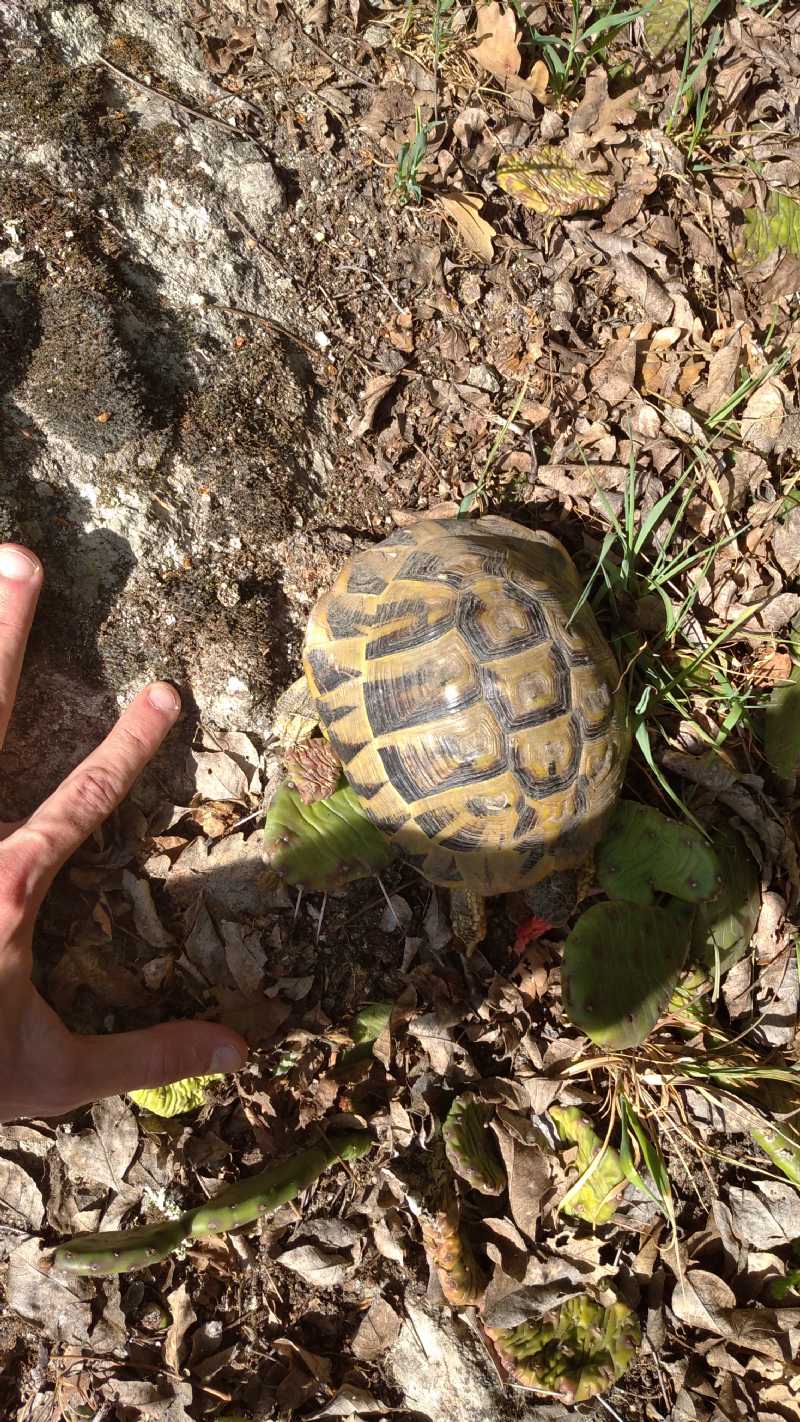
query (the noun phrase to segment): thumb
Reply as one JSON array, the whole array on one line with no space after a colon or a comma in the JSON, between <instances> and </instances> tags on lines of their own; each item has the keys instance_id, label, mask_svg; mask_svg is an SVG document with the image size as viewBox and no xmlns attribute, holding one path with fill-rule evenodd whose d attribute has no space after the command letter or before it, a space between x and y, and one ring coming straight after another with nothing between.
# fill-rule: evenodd
<instances>
[{"instance_id":1,"label":"thumb","mask_svg":"<svg viewBox=\"0 0 800 1422\"><path fill-rule=\"evenodd\" d=\"M233 1073L242 1067L249 1053L247 1042L233 1030L217 1024L181 1020L146 1029L110 1035L72 1037L78 1055L72 1071L75 1091L83 1103L137 1089L161 1086L183 1078L217 1072Z\"/></svg>"}]
</instances>

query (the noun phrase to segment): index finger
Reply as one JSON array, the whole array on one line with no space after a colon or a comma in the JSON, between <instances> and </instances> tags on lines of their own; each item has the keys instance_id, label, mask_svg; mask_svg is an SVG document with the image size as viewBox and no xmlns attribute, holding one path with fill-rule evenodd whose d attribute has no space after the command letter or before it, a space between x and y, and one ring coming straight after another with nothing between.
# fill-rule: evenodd
<instances>
[{"instance_id":1,"label":"index finger","mask_svg":"<svg viewBox=\"0 0 800 1422\"><path fill-rule=\"evenodd\" d=\"M0 748L2 748L12 711L26 645L43 579L41 564L34 554L16 544L1 544L0 549Z\"/></svg>"},{"instance_id":2,"label":"index finger","mask_svg":"<svg viewBox=\"0 0 800 1422\"><path fill-rule=\"evenodd\" d=\"M62 783L56 790L2 845L3 858L7 855L24 868L27 893L36 910L55 875L70 856L121 802L144 767L155 753L178 718L181 705L178 693L169 683L159 682L146 687L123 713L109 735Z\"/></svg>"}]
</instances>

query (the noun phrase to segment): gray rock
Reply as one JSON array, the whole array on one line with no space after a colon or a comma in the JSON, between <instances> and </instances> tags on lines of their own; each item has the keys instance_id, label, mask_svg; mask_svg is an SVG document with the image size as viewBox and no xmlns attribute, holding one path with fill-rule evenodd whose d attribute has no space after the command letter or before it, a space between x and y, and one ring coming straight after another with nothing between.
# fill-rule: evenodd
<instances>
[{"instance_id":1,"label":"gray rock","mask_svg":"<svg viewBox=\"0 0 800 1422\"><path fill-rule=\"evenodd\" d=\"M216 118L236 114L236 100L210 109L218 97L181 0L132 0L104 5L65 3L22 5L0 0L0 34L13 61L0 90L0 538L20 538L40 552L47 574L3 771L8 810L33 804L108 727L116 711L146 679L169 674L181 684L190 727L199 715L210 725L266 733L275 696L293 677L307 611L308 548L295 544L297 526L313 519L330 455L313 372L300 345L229 311L261 314L313 341L316 320L270 250L274 226L289 210L283 182L259 145L239 129L204 119L97 63L99 54L112 55L118 68Z\"/></svg>"}]
</instances>

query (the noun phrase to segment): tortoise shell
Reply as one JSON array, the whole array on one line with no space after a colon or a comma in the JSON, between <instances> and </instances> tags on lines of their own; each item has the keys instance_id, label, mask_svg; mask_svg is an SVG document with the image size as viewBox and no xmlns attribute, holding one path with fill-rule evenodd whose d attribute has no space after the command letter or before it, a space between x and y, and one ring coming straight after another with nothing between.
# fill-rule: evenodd
<instances>
[{"instance_id":1,"label":"tortoise shell","mask_svg":"<svg viewBox=\"0 0 800 1422\"><path fill-rule=\"evenodd\" d=\"M574 564L557 539L495 516L467 522L426 520L396 532L379 545L352 557L310 615L304 654L306 678L322 724L368 817L436 884L490 895L529 887L554 872L581 864L601 832L620 788L628 746L617 665L587 603L573 616L582 589Z\"/></svg>"}]
</instances>

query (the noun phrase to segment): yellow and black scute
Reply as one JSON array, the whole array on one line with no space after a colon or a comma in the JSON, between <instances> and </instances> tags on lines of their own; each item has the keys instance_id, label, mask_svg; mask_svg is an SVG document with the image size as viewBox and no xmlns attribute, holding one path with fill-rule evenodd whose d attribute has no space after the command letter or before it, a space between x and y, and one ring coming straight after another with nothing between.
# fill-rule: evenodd
<instances>
[{"instance_id":1,"label":"yellow and black scute","mask_svg":"<svg viewBox=\"0 0 800 1422\"><path fill-rule=\"evenodd\" d=\"M487 896L522 889L583 861L601 832L621 786L629 743L615 660L587 603L573 616L582 589L574 564L558 539L497 516L468 522L423 520L351 559L311 614L305 642L305 672L321 721L369 818L436 884Z\"/></svg>"}]
</instances>

